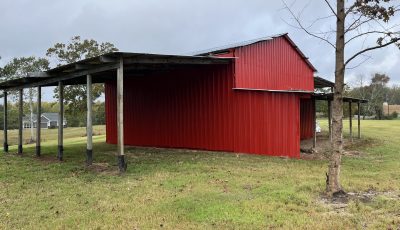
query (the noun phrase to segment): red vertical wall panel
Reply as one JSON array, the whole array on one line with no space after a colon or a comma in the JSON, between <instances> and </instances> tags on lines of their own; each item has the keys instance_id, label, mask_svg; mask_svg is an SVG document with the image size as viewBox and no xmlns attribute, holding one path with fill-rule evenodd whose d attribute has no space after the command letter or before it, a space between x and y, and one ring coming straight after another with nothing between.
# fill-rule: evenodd
<instances>
[{"instance_id":1,"label":"red vertical wall panel","mask_svg":"<svg viewBox=\"0 0 400 230\"><path fill-rule=\"evenodd\" d=\"M166 147L193 148L199 149L233 151L233 144L227 133L232 132L234 124L229 115L233 109L232 105L233 95L232 87L233 83L231 66L218 66L193 69L183 69L168 73L143 77L131 77L127 76L124 80L124 124L125 144L130 145ZM116 104L112 102L116 101L115 82L106 82L106 102L107 142L116 144Z\"/></svg>"},{"instance_id":2,"label":"red vertical wall panel","mask_svg":"<svg viewBox=\"0 0 400 230\"><path fill-rule=\"evenodd\" d=\"M235 112L234 116L236 132L234 134L235 152L259 153L277 156L281 156L298 157L300 148L299 121L299 95L292 93L275 93L265 92L243 91L235 91Z\"/></svg>"},{"instance_id":3,"label":"red vertical wall panel","mask_svg":"<svg viewBox=\"0 0 400 230\"><path fill-rule=\"evenodd\" d=\"M247 46L240 47L235 49L235 56L238 57L235 66L235 87L238 88L260 89L273 90L291 90L314 91L314 81L313 76L314 70L304 61L302 56L296 51L288 40L284 37L280 37L271 40L257 43Z\"/></svg>"},{"instance_id":4,"label":"red vertical wall panel","mask_svg":"<svg viewBox=\"0 0 400 230\"><path fill-rule=\"evenodd\" d=\"M313 137L313 126L314 118L313 116L314 112L313 101L310 97L306 99L301 99L300 108L300 132L301 140L308 139Z\"/></svg>"},{"instance_id":5,"label":"red vertical wall panel","mask_svg":"<svg viewBox=\"0 0 400 230\"><path fill-rule=\"evenodd\" d=\"M124 82L124 132L126 145L198 149L261 154L280 156L299 157L300 142L299 127L300 100L297 93L276 93L233 90L232 66L215 66L192 69L182 69L166 74L141 77L132 77L126 76ZM116 143L116 91L115 82L106 82L106 107L107 143Z\"/></svg>"}]
</instances>

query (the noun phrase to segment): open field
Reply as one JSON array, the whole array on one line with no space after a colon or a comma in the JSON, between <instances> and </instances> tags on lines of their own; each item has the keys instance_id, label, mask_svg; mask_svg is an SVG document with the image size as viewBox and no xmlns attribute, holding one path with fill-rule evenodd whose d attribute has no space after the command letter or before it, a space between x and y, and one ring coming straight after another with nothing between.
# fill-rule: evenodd
<instances>
[{"instance_id":1,"label":"open field","mask_svg":"<svg viewBox=\"0 0 400 230\"><path fill-rule=\"evenodd\" d=\"M115 146L104 144L105 135L95 136L94 154L96 165L90 168L84 167L85 153L85 128L69 128L65 130L65 162L59 163L54 160L56 155L56 130L50 130L48 134L44 134L43 155L42 159L35 159L34 154L34 145L26 145L24 157L0 154L0 229L68 229L72 228L87 229L242 229L277 228L294 229L388 229L400 228L400 120L393 121L362 121L362 135L368 139L356 148L363 153L357 156L345 156L343 160L342 182L346 191L369 195L367 199L352 200L345 205L331 205L323 202L320 194L324 191L327 162L323 160L302 160L250 155L239 155L228 153L215 153L198 151L127 148L128 172L120 177L116 172ZM97 127L99 134L104 134L104 127ZM11 152L16 150L15 146L10 146ZM322 127L326 127L326 122L321 121Z\"/></svg>"},{"instance_id":2,"label":"open field","mask_svg":"<svg viewBox=\"0 0 400 230\"><path fill-rule=\"evenodd\" d=\"M64 138L67 139L86 136L86 129L83 127L69 127L64 129ZM44 142L52 141L57 140L58 136L58 129L41 129L41 141ZM18 142L18 130L8 130L8 139L9 145L16 145ZM96 135L105 135L105 126L103 125L96 125L98 126L93 126L93 134ZM31 135L31 130L29 129L24 129L23 132L23 136L24 144L25 144L29 143ZM3 131L4 130L0 130L0 143L3 143L4 138ZM34 130L34 136L36 136L36 127Z\"/></svg>"}]
</instances>

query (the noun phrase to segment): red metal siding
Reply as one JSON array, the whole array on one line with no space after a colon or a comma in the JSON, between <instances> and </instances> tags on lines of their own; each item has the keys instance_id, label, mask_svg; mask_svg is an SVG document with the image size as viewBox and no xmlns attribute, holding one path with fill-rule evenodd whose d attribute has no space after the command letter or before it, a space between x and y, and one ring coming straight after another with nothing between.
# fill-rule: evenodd
<instances>
[{"instance_id":1,"label":"red metal siding","mask_svg":"<svg viewBox=\"0 0 400 230\"><path fill-rule=\"evenodd\" d=\"M124 132L126 145L142 146L185 148L248 153L295 157L299 157L300 141L300 95L293 93L280 93L256 92L233 90L233 66L205 66L196 68L177 70L173 72L155 75L147 75L143 77L132 77L126 76L124 82ZM116 91L115 82L107 82L106 87L106 107L107 143L116 143Z\"/></svg>"},{"instance_id":2,"label":"red metal siding","mask_svg":"<svg viewBox=\"0 0 400 230\"><path fill-rule=\"evenodd\" d=\"M235 112L234 116L236 128L234 135L235 151L236 152L265 153L269 155L280 156L299 157L300 142L299 125L299 98L298 94L292 93L275 93L265 92L243 91L235 91Z\"/></svg>"},{"instance_id":3,"label":"red metal siding","mask_svg":"<svg viewBox=\"0 0 400 230\"><path fill-rule=\"evenodd\" d=\"M227 72L232 72L226 67L218 68L218 72L208 67L199 69L187 69L168 74L156 75L148 75L144 77L135 78L125 77L124 88L124 106L125 144L130 145L165 147L190 148L213 150L233 151L233 144L230 139L226 137L227 133L232 132L234 125L233 120L227 117L232 107L232 92L232 81L227 83ZM106 91L107 111L107 115L110 114L110 119L107 118L107 125L109 129L107 134L109 143L116 143L116 129L115 122L116 104L109 101L115 101L115 83L106 83Z\"/></svg>"},{"instance_id":4,"label":"red metal siding","mask_svg":"<svg viewBox=\"0 0 400 230\"><path fill-rule=\"evenodd\" d=\"M301 99L300 108L300 130L301 140L313 138L313 124L314 116L313 118L314 111L313 102L311 98L307 99Z\"/></svg>"},{"instance_id":5,"label":"red metal siding","mask_svg":"<svg viewBox=\"0 0 400 230\"><path fill-rule=\"evenodd\" d=\"M235 53L235 57L237 57L235 71L235 87L238 88L259 89L272 90L295 90L314 91L313 69L304 61L302 56L297 52L285 37L281 37L271 40L257 43L247 46L236 48Z\"/></svg>"}]
</instances>

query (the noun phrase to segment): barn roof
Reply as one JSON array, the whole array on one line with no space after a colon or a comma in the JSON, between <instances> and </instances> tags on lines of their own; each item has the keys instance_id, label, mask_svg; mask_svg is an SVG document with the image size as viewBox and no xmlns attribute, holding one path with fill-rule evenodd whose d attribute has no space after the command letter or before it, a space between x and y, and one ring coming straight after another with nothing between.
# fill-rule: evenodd
<instances>
[{"instance_id":1,"label":"barn roof","mask_svg":"<svg viewBox=\"0 0 400 230\"><path fill-rule=\"evenodd\" d=\"M124 66L124 73L134 75L142 75L149 72L162 71L188 66L222 64L227 64L231 62L232 58L207 57L197 56L169 55L141 53L113 52L86 59L73 63L57 67L44 72L30 73L26 76L5 81L0 82L0 90L14 90L39 86L56 86L58 81L63 81L65 85L86 84L86 75L93 75L93 83L104 83L107 79L111 79L116 76L116 71L122 59Z\"/></svg>"},{"instance_id":2,"label":"barn roof","mask_svg":"<svg viewBox=\"0 0 400 230\"><path fill-rule=\"evenodd\" d=\"M268 36L245 41L238 42L221 46L219 46L208 49L197 51L194 52L189 55L198 56L203 56L215 54L226 51L230 49L237 48L254 44L260 42L272 40L275 38L280 37L285 35L287 34L278 34L276 35Z\"/></svg>"},{"instance_id":3,"label":"barn roof","mask_svg":"<svg viewBox=\"0 0 400 230\"><path fill-rule=\"evenodd\" d=\"M294 43L287 34L280 34L243 42L215 48L200 52L190 56L180 55L170 55L143 53L115 52L105 54L95 57L86 59L54 68L47 71L35 73L31 73L26 76L1 82L0 83L0 90L15 90L39 86L56 86L60 80L66 85L86 84L86 75L93 75L93 83L104 83L109 79L113 79L116 74L116 70L120 64L120 60L123 60L124 66L124 73L131 75L136 75L141 76L150 72L161 72L176 68L181 68L187 66L219 64L228 64L235 58L229 57L216 57L211 54L232 48L245 46L282 37L286 39L301 56L308 65L315 71L315 67L309 62L307 58Z\"/></svg>"},{"instance_id":4,"label":"barn roof","mask_svg":"<svg viewBox=\"0 0 400 230\"><path fill-rule=\"evenodd\" d=\"M335 86L334 82L332 82L323 78L316 76L314 78L314 87L317 88L322 88L333 87Z\"/></svg>"},{"instance_id":5,"label":"barn roof","mask_svg":"<svg viewBox=\"0 0 400 230\"><path fill-rule=\"evenodd\" d=\"M309 60L309 59L298 47L294 42L288 35L288 33L284 33L282 34L278 34L270 36L249 40L231 44L226 45L200 51L198 51L191 53L191 55L196 56L212 56L216 54L225 52L230 50L231 49L247 46L261 42L269 41L278 38L285 38L291 45L299 54L311 69L315 72L317 72L316 68L315 68Z\"/></svg>"}]
</instances>

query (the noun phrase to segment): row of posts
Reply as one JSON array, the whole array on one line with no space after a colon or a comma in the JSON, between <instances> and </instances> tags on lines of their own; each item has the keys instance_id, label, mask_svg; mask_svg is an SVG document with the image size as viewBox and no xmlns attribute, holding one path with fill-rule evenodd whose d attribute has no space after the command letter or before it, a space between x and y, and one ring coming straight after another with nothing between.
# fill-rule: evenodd
<instances>
[{"instance_id":1,"label":"row of posts","mask_svg":"<svg viewBox=\"0 0 400 230\"><path fill-rule=\"evenodd\" d=\"M93 161L93 147L92 136L93 132L92 125L92 76L87 74L87 143L87 154L86 164L91 165ZM58 82L59 94L59 105L58 128L58 147L57 156L58 160L63 161L63 153L64 149L63 144L64 113L64 86L62 81ZM36 147L35 151L38 158L41 154L41 112L41 86L37 86L37 99L36 142ZM18 154L22 155L23 151L23 89L19 89L19 114L18 123L19 127L18 132ZM9 151L8 138L8 113L7 102L8 92L4 90L4 151L7 152Z\"/></svg>"},{"instance_id":2,"label":"row of posts","mask_svg":"<svg viewBox=\"0 0 400 230\"><path fill-rule=\"evenodd\" d=\"M327 100L328 106L328 118L329 138L332 143L332 105L331 100ZM316 147L317 137L316 124L317 120L316 111L316 101L314 97L313 102L314 117L313 136L313 145L314 149ZM350 141L353 142L353 121L352 106L352 102L351 99L348 103L349 107L349 127ZM358 139L361 139L361 128L360 130L361 123L360 104L359 100L357 103L358 117L357 115L358 121L357 125L358 127Z\"/></svg>"},{"instance_id":3,"label":"row of posts","mask_svg":"<svg viewBox=\"0 0 400 230\"><path fill-rule=\"evenodd\" d=\"M123 60L121 57L117 71L117 120L118 132L117 136L118 140L118 164L120 172L125 172L127 168L127 163L125 162L124 145L123 105L123 79L124 75L123 64ZM87 74L87 141L86 164L90 166L93 162L93 143L92 136L93 132L92 123L92 76ZM63 142L64 108L64 85L62 81L59 81L58 85L59 91L59 105L58 128L58 146L57 157L61 162L63 159L63 153L64 149ZM36 127L36 155L41 156L41 148L40 144L41 136L41 86L38 86L37 116ZM18 154L22 154L23 150L23 128L23 89L19 89L19 117L18 124L19 122L18 141ZM9 152L7 129L8 131L7 118L7 91L4 91L4 151Z\"/></svg>"}]
</instances>

